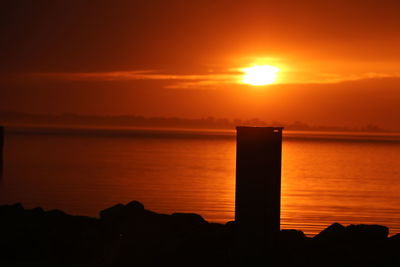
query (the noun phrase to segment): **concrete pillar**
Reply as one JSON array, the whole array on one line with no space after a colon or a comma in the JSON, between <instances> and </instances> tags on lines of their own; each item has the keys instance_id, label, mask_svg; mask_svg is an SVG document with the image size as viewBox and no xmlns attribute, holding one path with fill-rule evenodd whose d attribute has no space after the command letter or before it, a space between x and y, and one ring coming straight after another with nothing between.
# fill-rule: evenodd
<instances>
[{"instance_id":1,"label":"concrete pillar","mask_svg":"<svg viewBox=\"0 0 400 267\"><path fill-rule=\"evenodd\" d=\"M236 171L236 194L235 217L239 229L238 238L238 245L245 251L251 251L259 255L263 255L266 250L275 246L280 230L280 207L281 185L282 127L237 127L237 148Z\"/></svg>"}]
</instances>

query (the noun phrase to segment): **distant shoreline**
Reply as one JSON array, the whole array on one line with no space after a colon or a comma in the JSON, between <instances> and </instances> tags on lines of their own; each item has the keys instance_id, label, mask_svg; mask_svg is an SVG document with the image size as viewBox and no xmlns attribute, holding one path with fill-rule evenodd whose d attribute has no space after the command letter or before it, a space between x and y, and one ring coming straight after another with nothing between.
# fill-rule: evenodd
<instances>
[{"instance_id":1,"label":"distant shoreline","mask_svg":"<svg viewBox=\"0 0 400 267\"><path fill-rule=\"evenodd\" d=\"M236 133L235 129L208 129L202 128L198 129L192 128L151 127L110 126L82 125L64 125L16 124L5 125L6 133L13 134L57 134L80 135L106 136L133 137L145 137L147 134L151 136L166 137L219 138L234 138ZM283 136L284 140L308 140L355 141L400 142L400 133L388 132L373 132L351 131L327 131L283 130Z\"/></svg>"},{"instance_id":2,"label":"distant shoreline","mask_svg":"<svg viewBox=\"0 0 400 267\"><path fill-rule=\"evenodd\" d=\"M66 114L49 114L16 112L14 111L0 110L0 125L42 125L65 126L74 127L78 126L85 127L110 127L161 128L184 129L202 129L225 130L233 130L237 126L266 126L283 127L287 130L296 131L338 132L364 132L387 133L397 133L392 129L386 129L374 124L370 124L353 126L323 125L313 125L300 121L295 121L290 123L271 120L267 121L258 118L246 119L234 119L209 117L193 118L173 117L157 116L147 117L139 115L89 115L68 113Z\"/></svg>"}]
</instances>

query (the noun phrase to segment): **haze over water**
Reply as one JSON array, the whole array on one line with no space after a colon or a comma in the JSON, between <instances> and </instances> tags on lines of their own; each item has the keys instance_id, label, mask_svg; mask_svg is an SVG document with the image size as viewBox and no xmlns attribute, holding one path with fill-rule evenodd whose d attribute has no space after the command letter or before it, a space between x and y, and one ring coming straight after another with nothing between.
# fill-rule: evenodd
<instances>
[{"instance_id":1,"label":"haze over water","mask_svg":"<svg viewBox=\"0 0 400 267\"><path fill-rule=\"evenodd\" d=\"M97 216L100 210L115 204L138 200L148 209L163 213L192 212L200 214L209 221L224 223L234 219L235 169L236 145L233 132L139 130L51 129L32 129L10 128L6 134L4 175L0 183L0 204L20 203L29 208L40 206L46 209L60 209L73 214ZM282 197L281 225L285 229L299 229L312 236L334 222L346 224L354 223L381 224L390 227L391 234L400 232L400 145L399 138L374 137L358 134L359 136L294 133L284 135L283 148Z\"/></svg>"}]
</instances>

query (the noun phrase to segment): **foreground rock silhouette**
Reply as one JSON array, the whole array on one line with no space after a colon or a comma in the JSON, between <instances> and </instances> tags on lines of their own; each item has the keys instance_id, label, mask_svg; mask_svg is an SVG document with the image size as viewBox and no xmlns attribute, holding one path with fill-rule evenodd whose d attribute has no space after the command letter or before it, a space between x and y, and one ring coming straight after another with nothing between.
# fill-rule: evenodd
<instances>
[{"instance_id":1,"label":"foreground rock silhouette","mask_svg":"<svg viewBox=\"0 0 400 267\"><path fill-rule=\"evenodd\" d=\"M175 213L171 215L160 214L145 209L140 202L134 201L125 205L118 204L100 212L100 218L68 215L58 210L45 211L40 208L26 209L20 204L0 206L0 266L253 266L260 259L243 257L235 245L235 232L237 227L235 222L229 222L225 225L207 222L199 214ZM400 266L399 252L400 248L400 234L388 237L388 227L376 225L351 225L346 227L335 222L313 238L306 237L300 230L281 230L278 245L265 253L264 261L271 266Z\"/></svg>"}]
</instances>

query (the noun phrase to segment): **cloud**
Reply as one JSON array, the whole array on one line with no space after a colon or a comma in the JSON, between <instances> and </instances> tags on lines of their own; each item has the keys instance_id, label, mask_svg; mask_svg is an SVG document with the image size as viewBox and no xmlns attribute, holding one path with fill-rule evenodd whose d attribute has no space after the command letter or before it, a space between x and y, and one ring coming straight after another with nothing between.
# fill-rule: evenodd
<instances>
[{"instance_id":1,"label":"cloud","mask_svg":"<svg viewBox=\"0 0 400 267\"><path fill-rule=\"evenodd\" d=\"M341 74L325 73L319 75L320 79L315 82L317 83L338 83L348 81L364 80L367 79L381 78L400 77L400 74L392 73L382 73L369 72L365 73L358 73L342 75Z\"/></svg>"},{"instance_id":2,"label":"cloud","mask_svg":"<svg viewBox=\"0 0 400 267\"><path fill-rule=\"evenodd\" d=\"M31 73L26 75L35 78L68 81L107 81L152 80L157 80L172 81L166 88L204 88L212 85L225 84L232 84L240 82L241 76L240 72L232 72L216 74L215 73L203 74L192 74L188 75L178 74L169 74L161 73L155 70L134 70L130 71L122 71L100 72L63 73Z\"/></svg>"},{"instance_id":3,"label":"cloud","mask_svg":"<svg viewBox=\"0 0 400 267\"><path fill-rule=\"evenodd\" d=\"M163 87L170 89L208 89L215 88L222 85L233 84L241 84L243 72L242 74L239 69L231 69L223 73L216 73L212 72L204 74L169 74L154 70L141 70L121 71L99 72L80 72L76 73L60 72L36 73L23 74L29 77L39 79L65 81L103 81L107 82L118 81L153 80L171 81ZM279 84L328 84L367 79L377 78L400 77L400 73L377 73L375 72L343 74L339 73L314 73L288 72L282 74L283 78L278 81Z\"/></svg>"}]
</instances>

